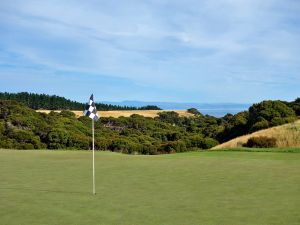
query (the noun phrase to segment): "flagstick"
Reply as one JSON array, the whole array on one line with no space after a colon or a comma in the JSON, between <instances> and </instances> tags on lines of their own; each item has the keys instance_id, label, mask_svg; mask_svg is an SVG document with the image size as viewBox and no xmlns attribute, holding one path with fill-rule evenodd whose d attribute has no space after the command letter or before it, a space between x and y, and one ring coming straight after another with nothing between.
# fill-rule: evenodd
<instances>
[{"instance_id":1,"label":"flagstick","mask_svg":"<svg viewBox=\"0 0 300 225\"><path fill-rule=\"evenodd\" d=\"M96 194L95 187L95 161L94 146L94 121L92 118L92 140L93 138L92 142L93 158L93 192L94 196Z\"/></svg>"}]
</instances>

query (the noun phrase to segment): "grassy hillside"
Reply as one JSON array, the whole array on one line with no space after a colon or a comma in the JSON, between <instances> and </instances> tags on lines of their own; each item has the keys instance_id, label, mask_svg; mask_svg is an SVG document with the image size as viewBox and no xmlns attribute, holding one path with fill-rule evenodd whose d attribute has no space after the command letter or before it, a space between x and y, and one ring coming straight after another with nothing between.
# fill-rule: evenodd
<instances>
[{"instance_id":1,"label":"grassy hillside","mask_svg":"<svg viewBox=\"0 0 300 225\"><path fill-rule=\"evenodd\" d=\"M100 117L112 117L117 118L122 116L126 117L130 117L131 115L136 114L146 117L150 117L153 118L158 116L158 113L163 112L167 112L174 111L176 112L181 116L189 117L194 115L192 114L187 112L187 110L121 110L119 111L98 111ZM80 111L71 111L78 117L82 116L84 112ZM52 111L50 110L37 110L37 112L49 113ZM62 112L59 110L55 110L55 112Z\"/></svg>"},{"instance_id":2,"label":"grassy hillside","mask_svg":"<svg viewBox=\"0 0 300 225\"><path fill-rule=\"evenodd\" d=\"M247 135L242 136L231 140L222 144L216 146L212 149L233 148L240 147L245 143L247 142L249 138L254 137L263 136L272 137L276 138L277 142L277 146L281 148L284 147L300 147L300 120L295 121L295 122L267 129L261 130L257 132Z\"/></svg>"},{"instance_id":3,"label":"grassy hillside","mask_svg":"<svg viewBox=\"0 0 300 225\"><path fill-rule=\"evenodd\" d=\"M105 152L96 152L96 170L97 196L91 196L91 152L75 151L24 151L0 150L0 220L3 225L14 225L93 224L102 225L118 224L127 225L137 224L192 225L230 225L235 224L252 225L257 224L280 225L284 224L295 225L300 222L299 205L300 191L299 187L300 153L264 153L232 152L200 152L153 156L136 156Z\"/></svg>"}]
</instances>

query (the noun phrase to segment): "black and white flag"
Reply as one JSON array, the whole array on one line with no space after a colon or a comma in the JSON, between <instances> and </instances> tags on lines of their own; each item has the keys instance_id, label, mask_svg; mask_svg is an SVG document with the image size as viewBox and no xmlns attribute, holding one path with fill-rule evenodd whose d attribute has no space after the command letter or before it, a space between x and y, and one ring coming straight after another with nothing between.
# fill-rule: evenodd
<instances>
[{"instance_id":1,"label":"black and white flag","mask_svg":"<svg viewBox=\"0 0 300 225\"><path fill-rule=\"evenodd\" d=\"M97 121L99 118L99 116L98 116L94 100L93 99L93 93L90 97L89 101L86 105L85 108L84 115L89 117L95 121Z\"/></svg>"}]
</instances>

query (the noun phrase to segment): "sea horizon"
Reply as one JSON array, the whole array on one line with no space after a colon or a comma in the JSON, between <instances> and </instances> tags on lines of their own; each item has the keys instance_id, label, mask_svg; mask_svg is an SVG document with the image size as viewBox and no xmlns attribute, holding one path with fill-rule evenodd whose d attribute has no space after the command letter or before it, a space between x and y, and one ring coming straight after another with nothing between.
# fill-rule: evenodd
<instances>
[{"instance_id":1,"label":"sea horizon","mask_svg":"<svg viewBox=\"0 0 300 225\"><path fill-rule=\"evenodd\" d=\"M164 110L185 110L190 108L194 108L198 109L201 113L205 115L209 115L217 117L221 117L229 113L230 114L235 114L249 109L249 107L253 104L249 103L199 103L177 102L169 102L139 101L130 101L128 100L124 101L103 101L99 103L117 105L121 106L140 107L148 105L154 105Z\"/></svg>"}]
</instances>

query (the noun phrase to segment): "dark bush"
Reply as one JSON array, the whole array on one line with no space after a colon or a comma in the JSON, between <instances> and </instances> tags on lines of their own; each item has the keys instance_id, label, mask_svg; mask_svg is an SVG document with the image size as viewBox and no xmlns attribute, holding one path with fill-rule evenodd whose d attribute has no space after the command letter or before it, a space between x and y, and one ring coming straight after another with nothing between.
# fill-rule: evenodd
<instances>
[{"instance_id":1,"label":"dark bush","mask_svg":"<svg viewBox=\"0 0 300 225\"><path fill-rule=\"evenodd\" d=\"M188 112L195 115L204 116L197 110L199 109L194 108L190 108L186 111Z\"/></svg>"},{"instance_id":2,"label":"dark bush","mask_svg":"<svg viewBox=\"0 0 300 225\"><path fill-rule=\"evenodd\" d=\"M8 103L8 101L0 101L0 119L4 119L8 116L10 112L9 113L9 108L7 107Z\"/></svg>"},{"instance_id":3,"label":"dark bush","mask_svg":"<svg viewBox=\"0 0 300 225\"><path fill-rule=\"evenodd\" d=\"M300 98L297 98L294 102L293 102L288 103L287 101L287 105L293 109L297 116L300 116Z\"/></svg>"},{"instance_id":4,"label":"dark bush","mask_svg":"<svg viewBox=\"0 0 300 225\"><path fill-rule=\"evenodd\" d=\"M157 146L149 144L144 144L142 147L142 149L141 154L148 155L154 155L158 154L157 151Z\"/></svg>"},{"instance_id":5,"label":"dark bush","mask_svg":"<svg viewBox=\"0 0 300 225\"><path fill-rule=\"evenodd\" d=\"M260 130L265 129L269 127L269 122L263 119L262 121L257 122L251 127L250 132L254 132Z\"/></svg>"},{"instance_id":6,"label":"dark bush","mask_svg":"<svg viewBox=\"0 0 300 225\"><path fill-rule=\"evenodd\" d=\"M137 109L142 110L160 110L162 109L155 105L146 105L148 106L144 106Z\"/></svg>"},{"instance_id":7,"label":"dark bush","mask_svg":"<svg viewBox=\"0 0 300 225\"><path fill-rule=\"evenodd\" d=\"M115 152L121 152L126 154L130 154L138 152L142 149L142 145L133 141L134 140L127 139L123 139L119 138L121 139L114 140L110 146L109 145L109 149Z\"/></svg>"},{"instance_id":8,"label":"dark bush","mask_svg":"<svg viewBox=\"0 0 300 225\"><path fill-rule=\"evenodd\" d=\"M257 137L253 137L249 138L246 144L244 144L245 147L258 148L267 148L276 147L276 138L263 136L259 136Z\"/></svg>"},{"instance_id":9,"label":"dark bush","mask_svg":"<svg viewBox=\"0 0 300 225\"><path fill-rule=\"evenodd\" d=\"M190 137L189 142L188 140L189 146L189 147L202 148L203 142L203 137L200 135L197 135Z\"/></svg>"},{"instance_id":10,"label":"dark bush","mask_svg":"<svg viewBox=\"0 0 300 225\"><path fill-rule=\"evenodd\" d=\"M106 138L98 138L96 139L95 140L95 149L100 150L108 150L111 145L113 141L113 140Z\"/></svg>"},{"instance_id":11,"label":"dark bush","mask_svg":"<svg viewBox=\"0 0 300 225\"><path fill-rule=\"evenodd\" d=\"M179 124L180 122L180 118L178 113L173 111L169 112L162 112L158 113L159 117L158 117L160 121L166 122L172 124Z\"/></svg>"},{"instance_id":12,"label":"dark bush","mask_svg":"<svg viewBox=\"0 0 300 225\"><path fill-rule=\"evenodd\" d=\"M276 126L281 125L285 123L285 119L278 117L274 117L271 121L272 126Z\"/></svg>"},{"instance_id":13,"label":"dark bush","mask_svg":"<svg viewBox=\"0 0 300 225\"><path fill-rule=\"evenodd\" d=\"M218 141L212 138L207 138L209 137L205 138L202 140L201 148L204 149L209 149L219 144Z\"/></svg>"},{"instance_id":14,"label":"dark bush","mask_svg":"<svg viewBox=\"0 0 300 225\"><path fill-rule=\"evenodd\" d=\"M3 121L0 121L0 135L4 133L5 129L5 125Z\"/></svg>"},{"instance_id":15,"label":"dark bush","mask_svg":"<svg viewBox=\"0 0 300 225\"><path fill-rule=\"evenodd\" d=\"M68 139L68 143L65 143L65 140L64 142L69 148L78 149L85 149L87 150L92 148L91 142L91 138L88 137L84 135L75 134L71 134ZM95 149L99 149L97 147L97 142L95 139ZM52 145L53 147L53 142Z\"/></svg>"},{"instance_id":16,"label":"dark bush","mask_svg":"<svg viewBox=\"0 0 300 225\"><path fill-rule=\"evenodd\" d=\"M16 140L5 137L1 137L0 142L0 148L11 149L16 148L16 147L18 144Z\"/></svg>"},{"instance_id":17,"label":"dark bush","mask_svg":"<svg viewBox=\"0 0 300 225\"><path fill-rule=\"evenodd\" d=\"M48 141L48 148L51 149L61 149L67 147L67 144L69 140L69 136L68 132L62 129L53 129L48 135L47 137Z\"/></svg>"},{"instance_id":18,"label":"dark bush","mask_svg":"<svg viewBox=\"0 0 300 225\"><path fill-rule=\"evenodd\" d=\"M75 113L71 111L66 110L62 110L59 114L64 117L75 118Z\"/></svg>"},{"instance_id":19,"label":"dark bush","mask_svg":"<svg viewBox=\"0 0 300 225\"><path fill-rule=\"evenodd\" d=\"M25 130L18 130L14 129L9 132L8 137L9 137L16 140L18 144L15 147L15 148L20 149L37 149L45 147L45 145L41 143L40 138L39 136L33 135L35 134L31 131Z\"/></svg>"},{"instance_id":20,"label":"dark bush","mask_svg":"<svg viewBox=\"0 0 300 225\"><path fill-rule=\"evenodd\" d=\"M294 117L295 119L295 111L283 102L281 101L272 101L268 100L270 101L264 101L260 103L256 104L253 104L249 109L249 127L252 127L251 132L255 131L261 128L265 128L266 122L264 121L268 121L268 126L273 125L271 126L278 125L284 123L285 119L287 118ZM272 120L273 122L275 124L272 124Z\"/></svg>"},{"instance_id":21,"label":"dark bush","mask_svg":"<svg viewBox=\"0 0 300 225\"><path fill-rule=\"evenodd\" d=\"M180 141L169 141L161 144L161 145L159 150L163 153L168 153L183 152L187 151L186 145L185 142L178 140Z\"/></svg>"},{"instance_id":22,"label":"dark bush","mask_svg":"<svg viewBox=\"0 0 300 225\"><path fill-rule=\"evenodd\" d=\"M171 133L167 133L166 136L168 141L176 141L180 139L181 138L181 134L177 132L173 132Z\"/></svg>"},{"instance_id":23,"label":"dark bush","mask_svg":"<svg viewBox=\"0 0 300 225\"><path fill-rule=\"evenodd\" d=\"M14 148L26 150L34 149L34 145L30 143L19 143L18 146L17 146Z\"/></svg>"}]
</instances>

